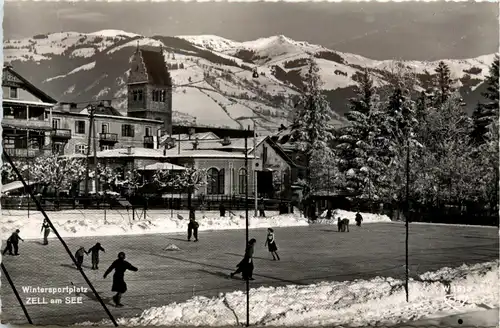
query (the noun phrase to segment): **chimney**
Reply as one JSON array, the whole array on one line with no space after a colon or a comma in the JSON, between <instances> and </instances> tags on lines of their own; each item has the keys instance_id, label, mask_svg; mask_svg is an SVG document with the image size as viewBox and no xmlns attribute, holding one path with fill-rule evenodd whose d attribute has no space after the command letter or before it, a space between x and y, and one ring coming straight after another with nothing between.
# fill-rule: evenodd
<instances>
[{"instance_id":1,"label":"chimney","mask_svg":"<svg viewBox=\"0 0 500 328\"><path fill-rule=\"evenodd\" d=\"M192 142L193 146L193 150L197 150L198 144L199 146L199 141L197 137L193 143Z\"/></svg>"},{"instance_id":2,"label":"chimney","mask_svg":"<svg viewBox=\"0 0 500 328\"><path fill-rule=\"evenodd\" d=\"M230 145L231 143L231 141L229 137L227 135L222 141L222 145L225 146Z\"/></svg>"},{"instance_id":3,"label":"chimney","mask_svg":"<svg viewBox=\"0 0 500 328\"><path fill-rule=\"evenodd\" d=\"M127 146L127 153L128 155L132 155L133 153L132 147L131 146Z\"/></svg>"},{"instance_id":4,"label":"chimney","mask_svg":"<svg viewBox=\"0 0 500 328\"><path fill-rule=\"evenodd\" d=\"M69 112L71 108L71 104L69 103L61 103L61 111L68 112Z\"/></svg>"},{"instance_id":5,"label":"chimney","mask_svg":"<svg viewBox=\"0 0 500 328\"><path fill-rule=\"evenodd\" d=\"M111 107L112 100L103 100L102 102L104 107Z\"/></svg>"}]
</instances>

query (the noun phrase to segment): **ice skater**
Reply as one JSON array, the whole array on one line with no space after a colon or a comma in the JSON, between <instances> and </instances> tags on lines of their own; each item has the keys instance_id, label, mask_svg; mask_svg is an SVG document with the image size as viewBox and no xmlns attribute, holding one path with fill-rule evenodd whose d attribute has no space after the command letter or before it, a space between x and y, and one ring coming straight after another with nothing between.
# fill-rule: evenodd
<instances>
[{"instance_id":1,"label":"ice skater","mask_svg":"<svg viewBox=\"0 0 500 328\"><path fill-rule=\"evenodd\" d=\"M44 219L41 230L42 233L42 231L44 232L44 236L43 245L48 245L48 237L51 231L50 228L50 226L47 219Z\"/></svg>"},{"instance_id":2,"label":"ice skater","mask_svg":"<svg viewBox=\"0 0 500 328\"><path fill-rule=\"evenodd\" d=\"M75 257L77 264L77 269L81 269L83 264L84 256L86 253L88 256L88 253L83 246L80 246L76 252L75 253Z\"/></svg>"},{"instance_id":3,"label":"ice skater","mask_svg":"<svg viewBox=\"0 0 500 328\"><path fill-rule=\"evenodd\" d=\"M278 249L276 244L275 239L274 231L272 228L268 228L268 232L265 244L264 246L267 246L269 251L273 257L274 262L277 259L279 262L280 258L277 252Z\"/></svg>"},{"instance_id":4,"label":"ice skater","mask_svg":"<svg viewBox=\"0 0 500 328\"><path fill-rule=\"evenodd\" d=\"M250 239L246 248L244 257L237 265L238 269L234 272L230 274L231 279L232 278L237 274L242 272L242 276L243 280L254 280L253 276L253 272L254 268L253 262L254 246L257 240L252 238L251 241Z\"/></svg>"},{"instance_id":5,"label":"ice skater","mask_svg":"<svg viewBox=\"0 0 500 328\"><path fill-rule=\"evenodd\" d=\"M193 241L198 242L198 232L199 224L200 223L196 222L195 215L195 211L194 209L190 209L189 215L188 232L188 241L192 240L191 239L192 234L196 240Z\"/></svg>"},{"instance_id":6,"label":"ice skater","mask_svg":"<svg viewBox=\"0 0 500 328\"><path fill-rule=\"evenodd\" d=\"M361 222L363 221L363 217L362 216L358 211L355 217L356 224L357 226L361 226Z\"/></svg>"},{"instance_id":7,"label":"ice skater","mask_svg":"<svg viewBox=\"0 0 500 328\"><path fill-rule=\"evenodd\" d=\"M114 261L104 274L104 280L110 272L114 270L113 278L113 282L111 291L117 293L113 298L114 303L118 307L122 307L121 300L122 295L127 291L127 286L124 280L124 274L126 270L134 271L135 272L139 270L124 259L126 258L124 251L118 254L118 259Z\"/></svg>"},{"instance_id":8,"label":"ice skater","mask_svg":"<svg viewBox=\"0 0 500 328\"><path fill-rule=\"evenodd\" d=\"M8 251L10 256L11 255L12 255L18 256L19 254L18 249L19 251L19 240L24 242L24 240L19 236L20 230L16 228L16 231L12 233L10 237L7 239L7 243L6 247L2 253L2 255L5 255ZM14 255L12 249L13 247L14 251Z\"/></svg>"},{"instance_id":9,"label":"ice skater","mask_svg":"<svg viewBox=\"0 0 500 328\"><path fill-rule=\"evenodd\" d=\"M89 249L87 253L91 253L92 266L92 270L98 270L99 258L99 251L101 251L105 252L100 243L96 243L95 245L90 248Z\"/></svg>"}]
</instances>

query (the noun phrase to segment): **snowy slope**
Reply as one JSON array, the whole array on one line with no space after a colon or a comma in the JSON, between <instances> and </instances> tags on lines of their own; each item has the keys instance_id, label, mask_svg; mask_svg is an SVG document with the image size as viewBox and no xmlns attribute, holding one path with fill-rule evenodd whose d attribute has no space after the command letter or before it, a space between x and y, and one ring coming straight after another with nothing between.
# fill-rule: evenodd
<instances>
[{"instance_id":1,"label":"snowy slope","mask_svg":"<svg viewBox=\"0 0 500 328\"><path fill-rule=\"evenodd\" d=\"M359 76L366 67L370 70L378 87L388 84L384 75L394 67L394 60L377 61L354 54L342 53L303 41L296 41L282 35L267 37L251 41L239 42L212 35L149 38L137 34L119 30L103 30L88 34L73 32L66 32L38 35L31 38L4 41L4 60L13 64L16 70L40 88L60 101L86 102L101 99L112 99L114 106L123 111L126 106L126 84L129 61L138 44L142 47L163 48L174 83L174 122L181 123L187 122L210 126L240 127L249 123L248 118L255 118L260 129L267 131L275 130L280 124L288 124L293 103L290 98L300 90L307 68L305 60L314 55L319 67L324 89L333 108L336 112L335 123L342 123L348 97L352 97ZM494 56L493 54L465 60L444 60L451 68L453 77L457 78L466 102L470 94L473 107ZM413 61L404 63L425 79L427 73L432 73L438 62L422 62ZM258 78L252 76L252 69L257 69Z\"/></svg>"}]
</instances>

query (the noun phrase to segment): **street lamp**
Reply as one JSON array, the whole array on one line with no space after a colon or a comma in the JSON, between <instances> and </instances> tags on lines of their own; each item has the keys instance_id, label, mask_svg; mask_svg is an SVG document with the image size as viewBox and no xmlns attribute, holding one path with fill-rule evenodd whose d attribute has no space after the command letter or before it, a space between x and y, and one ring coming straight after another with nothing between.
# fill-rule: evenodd
<instances>
[{"instance_id":1,"label":"street lamp","mask_svg":"<svg viewBox=\"0 0 500 328\"><path fill-rule=\"evenodd\" d=\"M86 165L85 184L85 195L86 201L85 203L88 207L89 179L90 164L89 161L90 148L92 137L93 139L94 163L95 168L94 177L96 193L97 193L98 182L97 167L96 143L95 128L95 123L94 121L96 106L90 105L88 110L89 110L90 121L89 126L89 130L87 146L86 159L87 161Z\"/></svg>"}]
</instances>

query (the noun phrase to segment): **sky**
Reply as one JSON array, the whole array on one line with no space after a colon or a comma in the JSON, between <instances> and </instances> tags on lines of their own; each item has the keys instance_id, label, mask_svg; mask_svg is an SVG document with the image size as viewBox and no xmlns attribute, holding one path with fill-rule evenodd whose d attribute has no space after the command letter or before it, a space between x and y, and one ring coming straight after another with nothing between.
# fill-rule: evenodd
<instances>
[{"instance_id":1,"label":"sky","mask_svg":"<svg viewBox=\"0 0 500 328\"><path fill-rule=\"evenodd\" d=\"M246 41L281 34L298 41L305 41L339 51L353 53L375 59L427 60L471 58L499 51L498 3L446 2L422 3L389 3L365 2L318 3L254 2L250 3L218 2L41 2L9 1L4 3L4 38L9 39L25 38L42 33L75 31L85 33L106 29L119 29L148 36L159 35L169 36L211 34L238 41Z\"/></svg>"}]
</instances>

